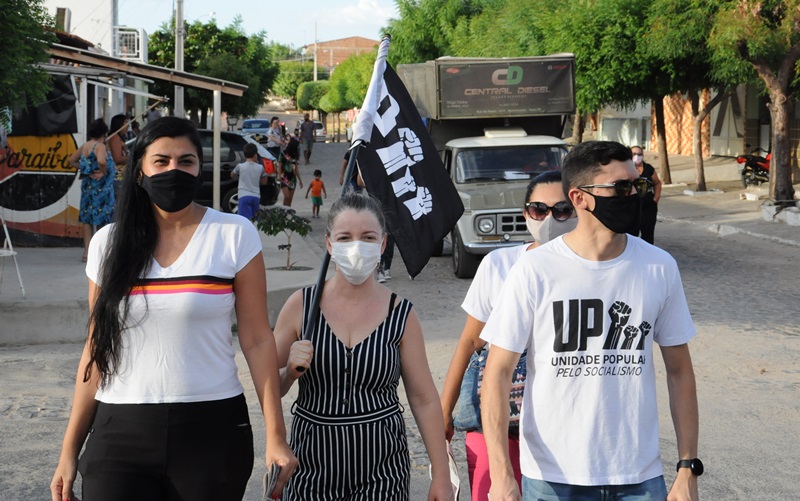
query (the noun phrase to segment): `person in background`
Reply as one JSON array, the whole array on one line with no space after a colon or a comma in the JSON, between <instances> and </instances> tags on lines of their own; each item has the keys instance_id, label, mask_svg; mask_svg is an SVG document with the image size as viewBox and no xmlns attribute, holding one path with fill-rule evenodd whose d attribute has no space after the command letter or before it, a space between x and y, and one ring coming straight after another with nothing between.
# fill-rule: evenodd
<instances>
[{"instance_id":1,"label":"person in background","mask_svg":"<svg viewBox=\"0 0 800 501\"><path fill-rule=\"evenodd\" d=\"M312 199L312 218L319 218L320 209L323 203L322 196L324 192L324 195L327 199L327 194L324 183L321 178L322 174L321 170L318 169L313 172L314 178L310 184L306 194L307 199L310 191Z\"/></svg>"},{"instance_id":2,"label":"person in background","mask_svg":"<svg viewBox=\"0 0 800 501\"><path fill-rule=\"evenodd\" d=\"M361 180L360 175L357 168L356 168L353 175L351 179L347 181L349 189L354 192L361 192L363 188L363 183ZM341 186L345 183L344 177L346 173L347 165L349 161L351 154L351 149L348 149L345 154L343 159L339 182L339 185Z\"/></svg>"},{"instance_id":3,"label":"person in background","mask_svg":"<svg viewBox=\"0 0 800 501\"><path fill-rule=\"evenodd\" d=\"M384 283L392 278L390 269L392 264L394 253L395 242L390 232L387 233L386 245L384 251L381 255L377 276L378 283Z\"/></svg>"},{"instance_id":4,"label":"person in background","mask_svg":"<svg viewBox=\"0 0 800 501\"><path fill-rule=\"evenodd\" d=\"M101 118L91 123L87 129L88 141L75 151L68 160L69 164L78 169L82 178L79 217L79 221L83 226L83 235L84 249L82 261L87 262L89 244L95 231L113 221L115 205L114 186L115 171L113 159L105 144L108 127Z\"/></svg>"},{"instance_id":5,"label":"person in background","mask_svg":"<svg viewBox=\"0 0 800 501\"><path fill-rule=\"evenodd\" d=\"M118 200L122 183L124 168L127 162L128 151L124 140L129 128L127 115L119 114L112 117L110 124L110 135L106 141L106 146L111 155L115 165L114 192Z\"/></svg>"},{"instance_id":6,"label":"person in background","mask_svg":"<svg viewBox=\"0 0 800 501\"><path fill-rule=\"evenodd\" d=\"M303 121L300 125L299 131L305 162L306 165L310 163L310 158L315 140L315 126L314 122L310 120L309 114L305 112Z\"/></svg>"},{"instance_id":7,"label":"person in background","mask_svg":"<svg viewBox=\"0 0 800 501\"><path fill-rule=\"evenodd\" d=\"M486 359L486 342L480 339L480 334L494 307L506 278L514 264L527 252L573 230L577 225L574 209L564 194L561 185L561 171L548 171L537 176L528 184L523 212L527 227L534 242L493 250L481 262L462 305L467 314L466 322L448 370L441 396L441 401L447 439L452 439L455 427L466 432L465 440L470 487L473 501L486 501L490 488L489 459L480 421L480 404L477 389L477 381L480 364ZM519 428L518 423L508 429L508 445L511 463L517 483L521 485L521 476L519 460ZM458 402L459 409L454 422L454 411Z\"/></svg>"},{"instance_id":8,"label":"person in background","mask_svg":"<svg viewBox=\"0 0 800 501\"><path fill-rule=\"evenodd\" d=\"M267 141L267 149L276 159L280 157L281 147L285 145L284 136L279 118L276 116L272 116L270 123L270 128L266 131Z\"/></svg>"},{"instance_id":9,"label":"person in background","mask_svg":"<svg viewBox=\"0 0 800 501\"><path fill-rule=\"evenodd\" d=\"M129 126L126 133L122 136L124 143L132 139L135 139L137 132L135 132L133 128L133 124L134 122L133 117L129 112L126 116ZM137 130L138 132L138 123L137 125ZM112 131L113 133L113 128Z\"/></svg>"},{"instance_id":10,"label":"person in background","mask_svg":"<svg viewBox=\"0 0 800 501\"><path fill-rule=\"evenodd\" d=\"M150 108L146 113L146 118L148 124L162 117L161 106L156 106L158 107Z\"/></svg>"},{"instance_id":11,"label":"person in background","mask_svg":"<svg viewBox=\"0 0 800 501\"><path fill-rule=\"evenodd\" d=\"M131 122L129 134L131 134L132 138L133 138L137 137L140 133L140 126L138 121L135 120Z\"/></svg>"},{"instance_id":12,"label":"person in background","mask_svg":"<svg viewBox=\"0 0 800 501\"><path fill-rule=\"evenodd\" d=\"M238 213L242 216L252 221L260 207L260 186L267 184L268 177L261 163L258 162L258 150L256 145L252 143L247 143L243 148L243 153L245 156L245 162L238 164L231 173L231 179L238 179Z\"/></svg>"},{"instance_id":13,"label":"person in background","mask_svg":"<svg viewBox=\"0 0 800 501\"><path fill-rule=\"evenodd\" d=\"M193 202L202 163L201 139L193 122L175 117L164 117L147 124L134 145L125 174L118 221L101 229L92 240L86 269L89 289L89 332L78 367L72 407L58 463L50 488L52 501L75 499L73 486L79 470L82 477L83 501L241 500L254 463L253 438L249 414L238 372L231 330L235 311L238 344L248 365L266 427L266 463L282 466L275 493L279 494L298 463L286 442L275 345L268 317L265 270L260 237L255 227L240 216L221 213Z\"/></svg>"},{"instance_id":14,"label":"person in background","mask_svg":"<svg viewBox=\"0 0 800 501\"><path fill-rule=\"evenodd\" d=\"M452 500L453 496L441 413L436 390L428 365L420 322L410 302L401 298L375 281L375 271L386 235L385 220L380 202L370 195L348 192L334 203L329 212L326 233L326 245L336 269L333 277L326 282L321 296L319 321L314 325L306 325L314 287L305 288L291 295L279 315L275 330L282 370L282 392L284 396L298 378L300 387L294 409L291 443L300 464L287 489L284 501L348 499L355 500L409 500L410 462L402 407L398 395L398 380L402 377L408 400L430 460L432 480L428 500Z\"/></svg>"},{"instance_id":15,"label":"person in background","mask_svg":"<svg viewBox=\"0 0 800 501\"><path fill-rule=\"evenodd\" d=\"M551 500L601 499L612 497L619 499L698 501L698 477L704 469L697 456L699 424L696 384L688 343L696 335L676 262L668 253L626 233L638 225L641 196L646 187L632 161L630 148L613 141L589 141L574 146L564 159L562 189L577 213L577 229L521 256L508 275L480 338L491 344L481 390L481 419L489 457L492 500L546 499ZM668 494L662 470L656 389L655 343L660 346L677 446L677 475ZM508 442L510 378L526 349L527 372L520 424L520 463L522 475L522 497L510 463Z\"/></svg>"},{"instance_id":16,"label":"person in background","mask_svg":"<svg viewBox=\"0 0 800 501\"><path fill-rule=\"evenodd\" d=\"M287 143L285 149L279 153L278 158L280 182L283 195L283 205L287 207L291 207L295 190L299 181L300 190L304 185L299 170L299 142L295 139L290 139Z\"/></svg>"},{"instance_id":17,"label":"person in background","mask_svg":"<svg viewBox=\"0 0 800 501\"><path fill-rule=\"evenodd\" d=\"M648 243L654 244L654 229L657 221L658 203L660 199L662 190L662 182L659 177L653 166L643 161L643 148L637 145L631 147L632 159L639 175L647 179L650 183L642 199L641 212L641 218L639 230L630 233L635 236L639 236Z\"/></svg>"}]
</instances>

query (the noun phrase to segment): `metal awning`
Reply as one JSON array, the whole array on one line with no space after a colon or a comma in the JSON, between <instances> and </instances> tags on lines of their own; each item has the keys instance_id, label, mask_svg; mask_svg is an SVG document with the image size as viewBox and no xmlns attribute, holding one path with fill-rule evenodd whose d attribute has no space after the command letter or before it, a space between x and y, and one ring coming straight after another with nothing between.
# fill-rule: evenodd
<instances>
[{"instance_id":1,"label":"metal awning","mask_svg":"<svg viewBox=\"0 0 800 501\"><path fill-rule=\"evenodd\" d=\"M50 56L58 59L117 71L131 76L149 78L183 86L212 91L218 91L224 94L236 96L241 96L248 87L242 84L157 66L144 63L115 57L53 43L49 48Z\"/></svg>"}]
</instances>

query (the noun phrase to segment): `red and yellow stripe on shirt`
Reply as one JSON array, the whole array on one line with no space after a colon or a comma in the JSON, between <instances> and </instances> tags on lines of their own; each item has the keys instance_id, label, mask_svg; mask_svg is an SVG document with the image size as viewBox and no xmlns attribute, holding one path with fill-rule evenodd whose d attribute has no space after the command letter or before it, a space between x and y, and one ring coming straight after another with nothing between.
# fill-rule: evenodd
<instances>
[{"instance_id":1,"label":"red and yellow stripe on shirt","mask_svg":"<svg viewBox=\"0 0 800 501\"><path fill-rule=\"evenodd\" d=\"M229 294L233 292L233 278L222 278L210 276L193 276L189 277L164 278L160 279L144 279L138 280L136 284L131 290L130 295L147 295L192 293L216 295Z\"/></svg>"}]
</instances>

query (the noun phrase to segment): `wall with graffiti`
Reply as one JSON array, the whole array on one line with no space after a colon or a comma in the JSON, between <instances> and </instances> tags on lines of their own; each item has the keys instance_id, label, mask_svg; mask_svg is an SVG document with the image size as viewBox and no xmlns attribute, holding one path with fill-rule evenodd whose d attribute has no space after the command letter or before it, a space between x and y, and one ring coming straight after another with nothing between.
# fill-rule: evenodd
<instances>
[{"instance_id":1,"label":"wall with graffiti","mask_svg":"<svg viewBox=\"0 0 800 501\"><path fill-rule=\"evenodd\" d=\"M0 151L0 208L17 245L61 246L66 245L80 245L80 226L78 220L78 209L80 205L80 183L76 169L70 166L67 160L77 148L78 130L75 94L73 84L68 76L53 78L54 86L45 103L15 115L7 142L7 146Z\"/></svg>"}]
</instances>

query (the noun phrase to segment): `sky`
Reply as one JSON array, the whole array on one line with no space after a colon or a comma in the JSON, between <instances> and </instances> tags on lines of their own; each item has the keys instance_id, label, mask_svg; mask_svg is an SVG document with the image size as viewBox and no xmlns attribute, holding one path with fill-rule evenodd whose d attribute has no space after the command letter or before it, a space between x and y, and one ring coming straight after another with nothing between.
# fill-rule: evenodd
<instances>
[{"instance_id":1,"label":"sky","mask_svg":"<svg viewBox=\"0 0 800 501\"><path fill-rule=\"evenodd\" d=\"M244 29L248 35L264 30L269 40L298 48L314 42L315 22L317 33L317 38L319 42L354 36L359 36L378 40L381 27L386 26L390 18L397 17L395 0L286 0L184 0L184 19L188 22L200 21L207 22L213 17L219 27L227 27L238 13L242 16ZM149 35L159 29L161 25L171 18L175 0L119 0L119 25L137 28L143 28Z\"/></svg>"}]
</instances>

